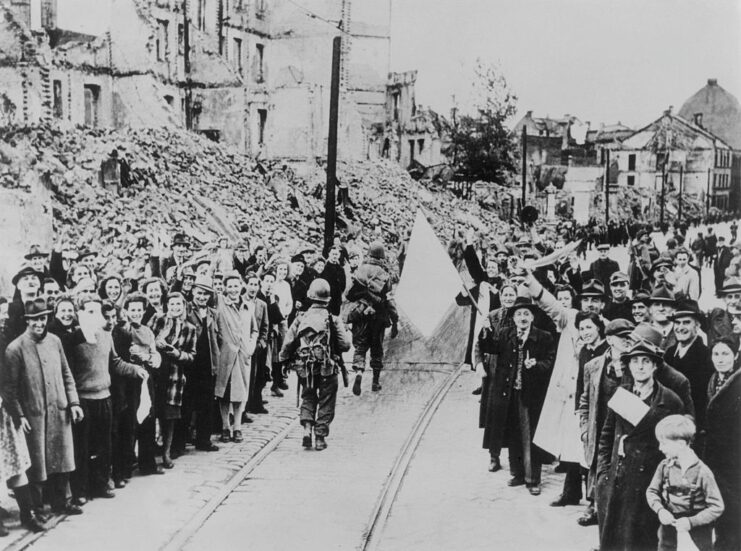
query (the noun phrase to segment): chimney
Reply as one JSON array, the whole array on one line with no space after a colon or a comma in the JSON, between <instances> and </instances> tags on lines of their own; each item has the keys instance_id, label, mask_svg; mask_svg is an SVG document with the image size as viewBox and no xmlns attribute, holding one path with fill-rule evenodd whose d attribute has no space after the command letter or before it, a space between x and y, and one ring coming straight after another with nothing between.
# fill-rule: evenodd
<instances>
[{"instance_id":1,"label":"chimney","mask_svg":"<svg viewBox=\"0 0 741 551\"><path fill-rule=\"evenodd\" d=\"M53 30L57 28L58 0L42 0L41 5L41 25L44 29Z\"/></svg>"},{"instance_id":2,"label":"chimney","mask_svg":"<svg viewBox=\"0 0 741 551\"><path fill-rule=\"evenodd\" d=\"M699 127L703 129L703 114L701 113L695 113L693 117L694 124Z\"/></svg>"},{"instance_id":3,"label":"chimney","mask_svg":"<svg viewBox=\"0 0 741 551\"><path fill-rule=\"evenodd\" d=\"M528 110L526 113L525 117L529 119L533 118L532 117L533 112L532 110Z\"/></svg>"},{"instance_id":4,"label":"chimney","mask_svg":"<svg viewBox=\"0 0 741 551\"><path fill-rule=\"evenodd\" d=\"M671 116L672 114L673 106L671 105L663 112L664 116Z\"/></svg>"},{"instance_id":5,"label":"chimney","mask_svg":"<svg viewBox=\"0 0 741 551\"><path fill-rule=\"evenodd\" d=\"M15 17L29 29L31 28L31 0L11 0L11 4L10 8Z\"/></svg>"},{"instance_id":6,"label":"chimney","mask_svg":"<svg viewBox=\"0 0 741 551\"><path fill-rule=\"evenodd\" d=\"M707 80L707 84L710 86L717 86L718 84L718 82L716 78L710 78Z\"/></svg>"}]
</instances>

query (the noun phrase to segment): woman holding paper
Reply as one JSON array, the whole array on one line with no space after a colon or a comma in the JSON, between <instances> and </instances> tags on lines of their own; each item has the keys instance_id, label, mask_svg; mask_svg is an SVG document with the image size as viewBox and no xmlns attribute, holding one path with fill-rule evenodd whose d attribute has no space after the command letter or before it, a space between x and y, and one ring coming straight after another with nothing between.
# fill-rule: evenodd
<instances>
[{"instance_id":1,"label":"woman holding paper","mask_svg":"<svg viewBox=\"0 0 741 551\"><path fill-rule=\"evenodd\" d=\"M644 341L640 341L621 357L630 373L608 403L609 412L600 436L598 448L597 485L601 494L607 496L601 526L600 551L620 550L624 551L656 549L658 542L657 536L658 520L646 503L645 492L657 466L663 457L655 437L655 426L663 418L672 414L682 414L683 404L677 395L654 379L654 373L662 362L661 351Z\"/></svg>"}]
</instances>

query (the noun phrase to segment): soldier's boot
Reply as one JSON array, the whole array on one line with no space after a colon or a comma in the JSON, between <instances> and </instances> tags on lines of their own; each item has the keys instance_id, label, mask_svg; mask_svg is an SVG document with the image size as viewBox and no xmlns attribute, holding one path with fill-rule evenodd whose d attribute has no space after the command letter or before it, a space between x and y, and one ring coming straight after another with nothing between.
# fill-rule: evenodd
<instances>
[{"instance_id":1,"label":"soldier's boot","mask_svg":"<svg viewBox=\"0 0 741 551\"><path fill-rule=\"evenodd\" d=\"M306 449L312 449L312 436L311 425L307 424L304 427L304 435L302 441L302 446Z\"/></svg>"},{"instance_id":2,"label":"soldier's boot","mask_svg":"<svg viewBox=\"0 0 741 551\"><path fill-rule=\"evenodd\" d=\"M380 370L375 370L374 368L373 372L372 389L373 392L377 392L381 390L382 388L379 381L380 377Z\"/></svg>"},{"instance_id":3,"label":"soldier's boot","mask_svg":"<svg viewBox=\"0 0 741 551\"><path fill-rule=\"evenodd\" d=\"M362 372L357 372L355 378L354 383L352 389L353 394L356 396L360 396L361 392L362 374Z\"/></svg>"},{"instance_id":4,"label":"soldier's boot","mask_svg":"<svg viewBox=\"0 0 741 551\"><path fill-rule=\"evenodd\" d=\"M327 444L324 437L323 436L319 436L317 435L315 439L316 440L315 444L315 448L317 451L321 451L327 448Z\"/></svg>"}]
</instances>

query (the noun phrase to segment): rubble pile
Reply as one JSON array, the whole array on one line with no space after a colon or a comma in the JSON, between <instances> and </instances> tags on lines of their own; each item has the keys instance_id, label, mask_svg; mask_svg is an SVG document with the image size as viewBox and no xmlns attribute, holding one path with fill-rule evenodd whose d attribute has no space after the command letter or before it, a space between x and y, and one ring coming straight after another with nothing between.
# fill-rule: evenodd
<instances>
[{"instance_id":1,"label":"rubble pile","mask_svg":"<svg viewBox=\"0 0 741 551\"><path fill-rule=\"evenodd\" d=\"M325 171L319 168L307 177L288 180L281 175L257 170L252 159L205 138L179 129L135 129L119 131L84 128L62 130L50 124L28 127L7 127L0 129L0 187L22 188L22 174L32 169L52 192L55 238L78 248L96 247L104 258L135 254L142 241L169 243L169 236L176 231L184 232L203 245L223 236L235 241L266 242L288 253L306 244L321 245L323 226ZM448 191L429 191L393 162L339 162L337 179L348 185L351 207L338 207L338 227L363 244L381 237L391 249L389 257L395 259L394 249L406 238L418 206L424 207L440 237L445 241L452 238L456 222L486 229L501 224L496 217L473 202L458 199ZM128 164L130 185L117 191L106 189L100 181L100 166L114 149Z\"/></svg>"}]
</instances>

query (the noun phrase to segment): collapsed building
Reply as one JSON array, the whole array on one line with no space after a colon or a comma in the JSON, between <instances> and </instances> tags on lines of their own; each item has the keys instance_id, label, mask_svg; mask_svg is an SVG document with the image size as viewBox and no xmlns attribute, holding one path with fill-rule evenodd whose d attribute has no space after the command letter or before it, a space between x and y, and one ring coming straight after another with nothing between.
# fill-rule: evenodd
<instances>
[{"instance_id":1,"label":"collapsed building","mask_svg":"<svg viewBox=\"0 0 741 551\"><path fill-rule=\"evenodd\" d=\"M58 0L0 0L0 122L30 124L56 120L62 127L80 125L105 128L186 127L253 157L278 158L311 164L326 156L333 37L342 37L340 90L339 157L345 159L370 159L385 157L396 160L406 168L419 161L428 166L440 163L440 134L430 115L417 108L414 96L415 72L395 74L389 72L391 2L373 3L344 0L314 0L310 10L288 0L108 0L108 20L100 22L99 33L85 34L58 28Z\"/></svg>"}]
</instances>

